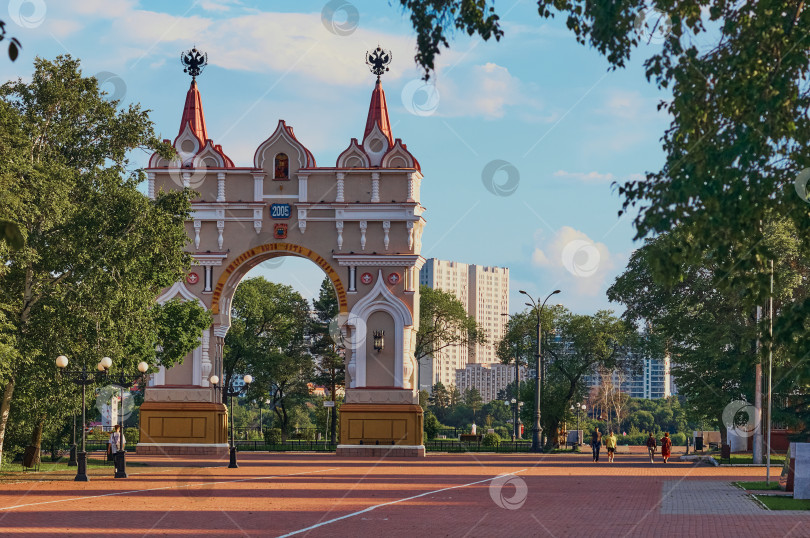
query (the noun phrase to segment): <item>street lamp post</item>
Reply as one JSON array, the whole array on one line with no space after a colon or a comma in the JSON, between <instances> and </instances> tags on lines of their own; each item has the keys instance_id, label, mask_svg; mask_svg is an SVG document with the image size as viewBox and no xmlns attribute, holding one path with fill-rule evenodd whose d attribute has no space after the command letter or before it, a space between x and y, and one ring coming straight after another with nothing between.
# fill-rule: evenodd
<instances>
[{"instance_id":1,"label":"street lamp post","mask_svg":"<svg viewBox=\"0 0 810 538\"><path fill-rule=\"evenodd\" d=\"M524 290L519 290L520 293L526 295L532 303L526 305L534 308L537 318L536 368L535 381L536 381L535 402L535 412L532 436L532 441L531 452L542 452L541 435L542 435L541 416L541 404L544 378L543 367L541 341L541 314L547 300L553 295L560 293L560 290L555 290L549 294L538 308L537 304L531 296Z\"/></svg>"},{"instance_id":2,"label":"street lamp post","mask_svg":"<svg viewBox=\"0 0 810 538\"><path fill-rule=\"evenodd\" d=\"M120 429L118 438L119 444L118 449L114 455L115 471L114 478L128 478L126 470L126 461L124 445L124 390L132 387L135 383L139 381L148 370L150 366L142 360L138 365L139 374L129 376L125 375L122 369L117 379L114 380L114 384L118 385L121 390L121 396L120 400L121 410L119 414L119 419Z\"/></svg>"},{"instance_id":3,"label":"street lamp post","mask_svg":"<svg viewBox=\"0 0 810 538\"><path fill-rule=\"evenodd\" d=\"M584 403L582 404L576 403L575 405L570 407L570 410L573 411L576 409L577 419L577 444L578 446L582 444L582 440L579 436L580 428L580 410L584 411L586 409L586 405Z\"/></svg>"},{"instance_id":4,"label":"street lamp post","mask_svg":"<svg viewBox=\"0 0 810 538\"><path fill-rule=\"evenodd\" d=\"M68 466L77 466L77 458L76 429L76 414L74 410L73 416L72 441L69 453L69 457Z\"/></svg>"},{"instance_id":5,"label":"street lamp post","mask_svg":"<svg viewBox=\"0 0 810 538\"><path fill-rule=\"evenodd\" d=\"M66 370L69 362L67 356L61 355L57 357L55 362L59 372L63 375L71 376L70 381L82 387L82 444L81 451L77 453L77 473L73 481L89 481L86 470L87 469L86 436L86 387L100 379L105 379L112 361L109 357L104 357L97 365L98 372L88 372L86 364L83 364L81 370Z\"/></svg>"},{"instance_id":6,"label":"street lamp post","mask_svg":"<svg viewBox=\"0 0 810 538\"><path fill-rule=\"evenodd\" d=\"M223 387L224 393L229 399L229 405L230 409L229 413L230 429L230 445L229 449L230 457L228 468L238 468L234 432L233 397L239 395L253 380L252 375L245 375L243 378L245 385L238 390L234 390L232 387L228 389ZM209 381L216 387L220 380L218 376L210 376Z\"/></svg>"}]
</instances>

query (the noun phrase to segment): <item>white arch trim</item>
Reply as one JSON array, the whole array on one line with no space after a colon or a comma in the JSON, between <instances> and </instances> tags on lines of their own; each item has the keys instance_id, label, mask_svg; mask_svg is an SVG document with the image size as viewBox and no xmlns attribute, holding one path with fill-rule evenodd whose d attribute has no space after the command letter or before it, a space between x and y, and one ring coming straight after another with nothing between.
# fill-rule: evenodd
<instances>
[{"instance_id":1,"label":"white arch trim","mask_svg":"<svg viewBox=\"0 0 810 538\"><path fill-rule=\"evenodd\" d=\"M356 303L350 312L347 323L352 329L351 347L355 373L350 388L366 387L366 353L367 321L372 313L379 311L385 312L392 316L395 328L394 341L395 358L394 371L394 386L406 389L404 377L405 344L410 342L406 338L406 328L413 326L413 319L410 310L398 297L391 292L385 283L382 270L379 270L375 285L363 298Z\"/></svg>"},{"instance_id":2,"label":"white arch trim","mask_svg":"<svg viewBox=\"0 0 810 538\"><path fill-rule=\"evenodd\" d=\"M185 287L184 283L181 281L175 283L157 299L157 303L161 305L178 296L187 301L196 301L203 309L208 310L202 300ZM192 351L192 376L193 384L204 387L208 386L207 378L203 378L202 374L203 366L203 356L206 350L203 349L208 340L207 338L200 337L200 345ZM163 385L165 382L165 368L161 366L158 374L154 379L154 385ZM210 332L210 329L205 330Z\"/></svg>"},{"instance_id":3,"label":"white arch trim","mask_svg":"<svg viewBox=\"0 0 810 538\"><path fill-rule=\"evenodd\" d=\"M208 310L202 300L185 287L184 283L181 281L175 283L169 288L162 295L157 298L156 302L161 305L176 297L178 295L185 300L198 302L203 309Z\"/></svg>"}]
</instances>

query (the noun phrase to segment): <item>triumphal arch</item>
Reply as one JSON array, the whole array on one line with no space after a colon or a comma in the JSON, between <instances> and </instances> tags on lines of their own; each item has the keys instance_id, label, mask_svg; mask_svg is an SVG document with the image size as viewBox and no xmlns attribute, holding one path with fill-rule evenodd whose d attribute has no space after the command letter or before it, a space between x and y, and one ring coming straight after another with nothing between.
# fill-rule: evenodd
<instances>
[{"instance_id":1,"label":"triumphal arch","mask_svg":"<svg viewBox=\"0 0 810 538\"><path fill-rule=\"evenodd\" d=\"M362 137L352 138L333 166L322 167L283 119L256 148L252 164L237 166L207 132L197 78L205 64L204 55L193 49L182 57L192 80L187 94L177 137L171 143L178 155L171 161L153 154L147 167L148 195L153 198L159 190L190 188L199 193L186 226L193 265L184 280L163 291L158 303L176 298L197 302L212 313L213 325L202 334L200 346L178 366L161 370L151 377L140 412L140 441L137 452L173 454L223 454L227 452L227 412L209 378L216 374L222 380L223 342L230 325L230 303L240 281L249 270L267 259L285 255L308 258L326 273L334 285L341 309L337 325L345 343L346 393L340 412L339 455L373 455L424 456L422 411L418 403L414 350L419 314L418 272L424 260L420 255L424 208L420 204L421 167L400 139L393 136L380 76L391 57L379 48L367 55L367 61L377 76Z\"/></svg>"}]
</instances>

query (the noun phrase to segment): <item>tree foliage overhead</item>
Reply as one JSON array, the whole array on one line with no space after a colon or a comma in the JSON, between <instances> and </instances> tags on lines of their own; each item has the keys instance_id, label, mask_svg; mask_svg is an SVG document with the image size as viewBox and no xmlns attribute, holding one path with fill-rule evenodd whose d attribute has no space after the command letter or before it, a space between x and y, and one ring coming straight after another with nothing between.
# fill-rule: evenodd
<instances>
[{"instance_id":1,"label":"tree foliage overhead","mask_svg":"<svg viewBox=\"0 0 810 538\"><path fill-rule=\"evenodd\" d=\"M661 139L666 161L661 170L648 172L645 178L618 186L624 201L624 211L639 211L634 220L638 239L688 225L694 240L669 246L652 265L654 271L669 275L677 274L684 263L695 263L709 254L726 277L717 285L749 291L748 305L763 304L768 290L768 262L777 255L762 239L761 223L776 215L791 220L799 231L798 239L806 252L810 246L810 222L807 202L798 196L793 182L801 170L810 167L810 118L806 112L810 103L810 13L802 1L729 2L724 0L630 0L619 2L595 2L583 0L537 0L539 18L562 17L579 42L591 46L605 56L613 69L623 67L634 53L643 53L646 79L673 96L659 105L673 120ZM454 27L479 35L483 40L503 35L497 15L485 2L422 0L401 0L402 7L411 14L419 48L415 61L429 72L434 67L434 58L447 43L445 34ZM801 321L808 317L810 303L782 314ZM648 46L654 31L664 38L658 46Z\"/></svg>"},{"instance_id":2,"label":"tree foliage overhead","mask_svg":"<svg viewBox=\"0 0 810 538\"><path fill-rule=\"evenodd\" d=\"M735 399L754 401L754 364L768 361L769 342L766 310L759 324L742 291L730 290L716 284L726 274L708 252L700 263L683 266L683 277L672 281L662 281L653 267L659 258L658 251L692 240L690 230L680 229L650 241L633 254L626 270L608 290L608 297L627 306L624 318L633 323L646 325L657 340L661 353L670 352L679 389L694 417L719 425L724 407ZM810 293L808 286L810 271L807 257L803 254L795 226L789 218L763 223L763 242L778 255L774 268L774 315L778 317L784 309L807 300ZM807 388L809 344L802 336L808 327L782 327L776 323L773 344L774 374L773 388L776 394L788 395L796 406L807 404L803 395ZM774 419L790 421L790 416L778 404ZM755 346L758 336L762 342L761 350ZM794 409L792 423L796 422L798 409Z\"/></svg>"}]
</instances>

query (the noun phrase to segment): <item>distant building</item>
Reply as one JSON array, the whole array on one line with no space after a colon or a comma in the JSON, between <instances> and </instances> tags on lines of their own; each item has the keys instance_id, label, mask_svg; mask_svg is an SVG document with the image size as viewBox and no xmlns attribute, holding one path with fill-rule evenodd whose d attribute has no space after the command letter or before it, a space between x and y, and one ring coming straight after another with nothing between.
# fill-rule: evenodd
<instances>
[{"instance_id":1,"label":"distant building","mask_svg":"<svg viewBox=\"0 0 810 538\"><path fill-rule=\"evenodd\" d=\"M504 337L507 318L501 315L509 312L509 268L481 266L431 258L426 261L419 273L420 284L454 294L464 306L468 314L486 330L489 343L472 346L449 346L439 351L432 357L421 360L420 389L428 389L439 381L448 387L456 382L456 370L464 370L468 364L491 364L499 362L496 353L497 343Z\"/></svg>"},{"instance_id":2,"label":"distant building","mask_svg":"<svg viewBox=\"0 0 810 538\"><path fill-rule=\"evenodd\" d=\"M499 392L503 390L511 383L515 381L515 365L493 364L489 365L473 364L468 364L466 368L456 370L455 385L462 394L469 388L475 387L479 392L485 404L498 397ZM525 366L520 366L520 373L521 382L526 380L528 372Z\"/></svg>"},{"instance_id":3,"label":"distant building","mask_svg":"<svg viewBox=\"0 0 810 538\"><path fill-rule=\"evenodd\" d=\"M613 373L613 382L620 386L620 390L632 398L655 399L667 398L677 393L670 369L670 360L668 356L661 359L645 358L641 360L642 371L638 372L627 372L622 375ZM584 377L587 388L598 388L601 384L601 376L597 373Z\"/></svg>"}]
</instances>

